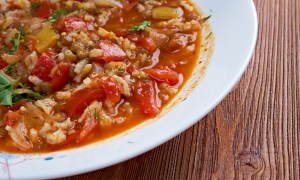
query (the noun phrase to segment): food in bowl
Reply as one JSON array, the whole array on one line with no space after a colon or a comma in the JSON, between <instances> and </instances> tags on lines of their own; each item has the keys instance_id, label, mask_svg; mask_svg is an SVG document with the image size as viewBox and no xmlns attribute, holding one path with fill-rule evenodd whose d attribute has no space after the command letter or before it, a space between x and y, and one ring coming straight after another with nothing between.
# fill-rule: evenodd
<instances>
[{"instance_id":1,"label":"food in bowl","mask_svg":"<svg viewBox=\"0 0 300 180\"><path fill-rule=\"evenodd\" d=\"M202 17L197 9L190 1L180 0L93 0L87 1L31 0L21 0L13 1L7 0L0 5L1 12L0 21L1 34L0 65L0 150L8 152L46 152L75 147L104 139L120 133L143 122L148 119L158 116L161 111L176 95L191 76L192 72L198 61L201 43L201 26L208 18Z\"/></svg>"}]
</instances>

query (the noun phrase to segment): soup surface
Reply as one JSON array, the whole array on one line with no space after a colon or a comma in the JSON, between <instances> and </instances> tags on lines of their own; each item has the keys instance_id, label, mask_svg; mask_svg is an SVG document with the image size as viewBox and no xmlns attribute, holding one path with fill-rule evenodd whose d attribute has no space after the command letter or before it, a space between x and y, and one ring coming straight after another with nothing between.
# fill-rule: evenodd
<instances>
[{"instance_id":1,"label":"soup surface","mask_svg":"<svg viewBox=\"0 0 300 180\"><path fill-rule=\"evenodd\" d=\"M88 1L38 0L8 0L0 3L0 56L0 150L8 152L47 152L62 149L76 147L107 138L122 132L150 118L156 117L178 92L189 77L194 68L199 54L201 34L201 24L208 18L202 18L198 11L189 1L181 0L92 0Z\"/></svg>"}]
</instances>

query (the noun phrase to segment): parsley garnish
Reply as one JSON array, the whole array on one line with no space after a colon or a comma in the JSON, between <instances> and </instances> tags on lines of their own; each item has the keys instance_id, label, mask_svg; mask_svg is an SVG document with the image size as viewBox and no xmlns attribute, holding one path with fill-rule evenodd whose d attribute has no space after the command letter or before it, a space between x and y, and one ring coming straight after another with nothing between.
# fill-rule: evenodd
<instances>
[{"instance_id":1,"label":"parsley garnish","mask_svg":"<svg viewBox=\"0 0 300 180\"><path fill-rule=\"evenodd\" d=\"M24 26L21 26L19 32L17 34L17 38L12 38L10 41L11 45L12 43L12 48L10 49L10 53L13 54L17 51L18 47L19 47L20 41L22 38L25 39L26 39L26 33L24 29Z\"/></svg>"},{"instance_id":2,"label":"parsley garnish","mask_svg":"<svg viewBox=\"0 0 300 180\"><path fill-rule=\"evenodd\" d=\"M210 16L205 17L200 20L201 23L203 23L210 19L212 15L208 15Z\"/></svg>"},{"instance_id":3,"label":"parsley garnish","mask_svg":"<svg viewBox=\"0 0 300 180\"><path fill-rule=\"evenodd\" d=\"M143 21L140 25L134 26L129 29L130 32L142 31L143 30L147 27L150 27L151 26L151 22L149 21Z\"/></svg>"},{"instance_id":4,"label":"parsley garnish","mask_svg":"<svg viewBox=\"0 0 300 180\"><path fill-rule=\"evenodd\" d=\"M6 68L5 73L9 75L13 72L17 73L15 72L17 72L16 63L12 63L14 64L11 64Z\"/></svg>"},{"instance_id":5,"label":"parsley garnish","mask_svg":"<svg viewBox=\"0 0 300 180\"><path fill-rule=\"evenodd\" d=\"M60 9L58 10L53 12L50 16L48 20L52 22L57 22L63 14L66 14L66 10L64 9Z\"/></svg>"},{"instance_id":6,"label":"parsley garnish","mask_svg":"<svg viewBox=\"0 0 300 180\"><path fill-rule=\"evenodd\" d=\"M36 3L32 3L31 5L31 9L34 10L36 10L43 4L40 2Z\"/></svg>"},{"instance_id":7,"label":"parsley garnish","mask_svg":"<svg viewBox=\"0 0 300 180\"><path fill-rule=\"evenodd\" d=\"M12 82L7 79L3 74L3 70L1 73L0 71L0 104L3 105L7 106L11 106L22 100L31 100L36 98L40 98L43 96L38 93L30 90L28 90L27 92L21 93L19 93L15 92L19 89L15 89L16 83L17 85L20 79L19 78L16 80Z\"/></svg>"}]
</instances>

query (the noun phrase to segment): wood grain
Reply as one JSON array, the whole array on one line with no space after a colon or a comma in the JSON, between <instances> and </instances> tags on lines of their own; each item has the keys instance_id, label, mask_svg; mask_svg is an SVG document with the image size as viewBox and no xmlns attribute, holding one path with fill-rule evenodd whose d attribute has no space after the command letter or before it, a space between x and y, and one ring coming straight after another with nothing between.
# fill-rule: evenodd
<instances>
[{"instance_id":1,"label":"wood grain","mask_svg":"<svg viewBox=\"0 0 300 180\"><path fill-rule=\"evenodd\" d=\"M259 19L259 32L257 46L251 62L242 78L229 95L211 112L201 121L185 132L170 141L155 149L131 160L105 169L64 179L198 179L299 179L300 175L300 74L300 0L255 0Z\"/></svg>"}]
</instances>

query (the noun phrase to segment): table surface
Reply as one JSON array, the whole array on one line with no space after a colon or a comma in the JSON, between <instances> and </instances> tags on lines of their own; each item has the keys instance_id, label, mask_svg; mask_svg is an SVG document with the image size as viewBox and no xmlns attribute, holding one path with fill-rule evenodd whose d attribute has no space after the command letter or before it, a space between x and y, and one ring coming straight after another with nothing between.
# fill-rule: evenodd
<instances>
[{"instance_id":1,"label":"table surface","mask_svg":"<svg viewBox=\"0 0 300 180\"><path fill-rule=\"evenodd\" d=\"M271 178L288 179L300 177L300 48L300 0L254 0L257 9L259 21L259 32L257 45L252 60L242 78L228 96L212 111L197 124L168 142L146 153L135 158L108 168L64 179L198 179L217 179L248 178L267 179Z\"/></svg>"}]
</instances>

